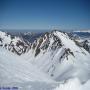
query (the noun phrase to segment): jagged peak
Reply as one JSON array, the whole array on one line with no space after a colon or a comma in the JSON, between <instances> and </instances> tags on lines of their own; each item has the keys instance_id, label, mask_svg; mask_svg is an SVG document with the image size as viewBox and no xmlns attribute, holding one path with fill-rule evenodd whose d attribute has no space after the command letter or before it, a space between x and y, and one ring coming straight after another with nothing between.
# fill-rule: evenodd
<instances>
[{"instance_id":1,"label":"jagged peak","mask_svg":"<svg viewBox=\"0 0 90 90\"><path fill-rule=\"evenodd\" d=\"M39 39L38 37L36 41L35 39L35 42L31 45L33 45L33 49L35 49L35 55L36 57L38 53L39 54L41 51L45 52L43 51L50 50L55 50L61 48L63 46L65 46L65 48L70 50L72 52L71 48L69 48L69 44L67 47L66 44L68 43L68 39L71 39L69 37L67 33L60 31L55 30L49 33L50 32L48 32L44 34L44 35L39 37ZM70 40L69 41L69 43L72 43L72 41ZM64 39L64 40L63 41L63 39Z\"/></svg>"},{"instance_id":2,"label":"jagged peak","mask_svg":"<svg viewBox=\"0 0 90 90\"><path fill-rule=\"evenodd\" d=\"M26 47L30 49L27 50L32 49L34 49L35 53L38 51L39 51L38 55L41 51L45 52L47 50L55 50L60 48L63 47L67 49L70 49L71 52L76 51L78 51L78 47L79 49L78 45L76 45L74 40L72 40L66 32L55 30L54 30L50 32L47 32L43 35L42 35L38 38L36 40L35 39L33 43L26 44L23 39L23 38L16 37L16 35L12 40L11 35L8 34L4 32L0 31L0 37L5 37L3 38L7 37L6 38L4 45L7 44L11 45L9 44L11 44L11 41L16 48L16 45L18 49L18 45L22 45L20 46L26 50L25 46ZM1 42L1 38L0 40ZM8 44L7 42L8 40Z\"/></svg>"},{"instance_id":3,"label":"jagged peak","mask_svg":"<svg viewBox=\"0 0 90 90\"><path fill-rule=\"evenodd\" d=\"M74 56L74 52L78 52L82 53L83 51L83 49L82 51L78 45L76 45L75 41L70 38L68 34L68 33L60 31L55 30L49 33L46 33L42 36L36 40L35 44L34 42L35 50L35 56L36 56L41 52L45 52L49 50L50 50L54 51L59 49L63 47L63 49L67 50L65 51L69 50L69 55L70 53L73 57Z\"/></svg>"},{"instance_id":4,"label":"jagged peak","mask_svg":"<svg viewBox=\"0 0 90 90\"><path fill-rule=\"evenodd\" d=\"M9 34L5 32L0 31L0 46L7 49L8 50L17 54L20 55L23 53L25 53L29 47L29 45L25 42L24 42L23 38L21 38L17 36L13 36L13 37L12 39L12 35Z\"/></svg>"}]
</instances>

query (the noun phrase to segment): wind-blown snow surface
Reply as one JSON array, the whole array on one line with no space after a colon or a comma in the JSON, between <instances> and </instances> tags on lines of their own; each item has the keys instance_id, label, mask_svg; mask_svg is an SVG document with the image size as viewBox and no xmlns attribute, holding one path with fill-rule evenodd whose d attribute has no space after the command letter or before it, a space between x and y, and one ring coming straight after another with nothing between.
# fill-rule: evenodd
<instances>
[{"instance_id":1,"label":"wind-blown snow surface","mask_svg":"<svg viewBox=\"0 0 90 90\"><path fill-rule=\"evenodd\" d=\"M0 47L0 86L15 86L19 87L19 90L77 90L90 90L90 55L84 48L77 46L73 40L71 40L67 34L61 32L55 31L50 35L49 39L48 37L50 43L47 49L43 50L40 48L41 50L39 54L35 57L35 50L34 49L30 49L30 51L23 55L19 56L6 50L5 49ZM61 44L62 44L60 47L55 43L54 42L53 36L57 37ZM41 45L40 47L48 43L44 40ZM51 49L52 45L56 45L56 49ZM38 41L37 43L39 43ZM59 84L59 88L58 86ZM47 38L46 39L47 41Z\"/></svg>"},{"instance_id":2,"label":"wind-blown snow surface","mask_svg":"<svg viewBox=\"0 0 90 90\"><path fill-rule=\"evenodd\" d=\"M65 84L60 84L60 86L53 90L90 90L90 81L89 79L86 83L82 84L81 83L79 79L76 78L68 80Z\"/></svg>"},{"instance_id":3,"label":"wind-blown snow surface","mask_svg":"<svg viewBox=\"0 0 90 90\"><path fill-rule=\"evenodd\" d=\"M53 86L54 81L49 78L48 76L43 73L33 65L19 57L20 56L15 55L12 53L2 48L0 48L0 87L6 86L13 87L11 86L16 86L20 89L18 90L49 90L54 87L55 83Z\"/></svg>"},{"instance_id":4,"label":"wind-blown snow surface","mask_svg":"<svg viewBox=\"0 0 90 90\"><path fill-rule=\"evenodd\" d=\"M49 47L45 52L44 54L42 50L39 55L36 57L34 57L33 50L30 50L29 53L28 52L25 56L23 55L25 59L30 61L30 62L34 64L39 68L50 76L51 76L51 78L57 81L62 81L68 79L68 78L77 77L83 82L87 81L88 79L89 77L90 79L90 62L89 57L90 59L90 54L84 49L77 46L74 41L69 38L68 35L57 31L53 33L55 34L54 35L58 37L61 41L61 43L64 45L60 48L55 49L57 50L51 50L50 47L52 46L52 42L53 42L52 38L50 38L50 45ZM61 58L62 57L64 52L66 51L64 50L69 48L71 51L72 53L73 51L73 55L71 54L67 55L69 56L63 56L65 57Z\"/></svg>"}]
</instances>

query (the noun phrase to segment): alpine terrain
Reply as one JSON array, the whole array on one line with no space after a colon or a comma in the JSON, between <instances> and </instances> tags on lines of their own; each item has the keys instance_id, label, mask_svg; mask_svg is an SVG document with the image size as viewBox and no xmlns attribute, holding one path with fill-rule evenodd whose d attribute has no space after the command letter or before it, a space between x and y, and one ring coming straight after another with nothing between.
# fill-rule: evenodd
<instances>
[{"instance_id":1,"label":"alpine terrain","mask_svg":"<svg viewBox=\"0 0 90 90\"><path fill-rule=\"evenodd\" d=\"M75 32L70 32L68 33L60 31L54 30L54 31L43 33L34 33L36 34L30 33L25 33L17 35L8 34L8 33L0 31L0 88L10 87L9 88L17 87L17 90L90 90L90 37L84 37L79 35ZM26 37L27 35L28 37L28 38Z\"/></svg>"}]
</instances>

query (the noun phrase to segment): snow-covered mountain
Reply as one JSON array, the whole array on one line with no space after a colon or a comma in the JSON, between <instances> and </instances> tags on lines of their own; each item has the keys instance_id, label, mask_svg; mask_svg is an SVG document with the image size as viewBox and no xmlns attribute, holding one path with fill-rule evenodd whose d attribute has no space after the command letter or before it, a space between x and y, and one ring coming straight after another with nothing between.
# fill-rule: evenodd
<instances>
[{"instance_id":1,"label":"snow-covered mountain","mask_svg":"<svg viewBox=\"0 0 90 90\"><path fill-rule=\"evenodd\" d=\"M72 32L73 34L78 36L83 39L90 39L90 30L84 30L80 31L74 31Z\"/></svg>"},{"instance_id":2,"label":"snow-covered mountain","mask_svg":"<svg viewBox=\"0 0 90 90\"><path fill-rule=\"evenodd\" d=\"M11 36L3 32L0 32L1 33L0 36L1 45L0 50L0 72L2 73L0 77L0 79L3 83L1 84L6 84L11 79L13 79L13 82L17 82L18 81L23 82L21 81L25 82L24 85L26 85L26 81L31 81L27 84L32 86L32 80L35 85L33 88L35 89L31 89L31 90L35 90L37 89L34 87L37 87L40 89L38 90L52 90L55 88L52 88L58 86L56 85L62 83L63 85L67 83L68 80L73 81L74 78L76 83L78 79L80 84L86 84L90 78L90 54L87 49L83 47L85 46L79 46L81 45L77 44L76 40L71 38L70 35L64 32L58 31L53 31L49 33L48 32L43 35L42 35L35 40L34 41L33 43L28 43L28 44L22 39L18 37L11 39ZM7 44L7 47L9 47L10 42L13 42L13 45L15 49L18 52L17 48L22 47L23 50L26 45L28 49L28 51L19 54L10 52L11 50L12 52L11 48L9 51L5 50L5 44ZM47 88L45 89L45 85L44 87L41 83L45 83L43 84L46 85ZM41 82L37 84L37 83L35 84L35 81ZM22 46L17 45L17 44L19 41L19 43ZM23 43L23 47L20 43L21 42ZM43 86L38 87L39 86L38 85L42 85ZM9 84L12 83L12 82L9 82ZM30 88L29 89L25 89L25 90L29 90ZM3 80L5 77L5 81ZM83 89L79 89L77 90L81 90ZM15 56L16 58L16 59L14 58ZM58 90L58 89L59 88L55 89ZM60 88L61 90L61 85ZM87 44L86 42L85 44ZM2 48L3 46L4 48ZM10 71L10 75L9 73ZM21 85L20 83L19 85ZM65 90L67 90L66 88ZM73 88L72 90L74 90ZM3 76L4 75L6 76Z\"/></svg>"},{"instance_id":3,"label":"snow-covered mountain","mask_svg":"<svg viewBox=\"0 0 90 90\"><path fill-rule=\"evenodd\" d=\"M30 41L28 42L33 43L35 39L39 38L40 36L44 35L44 33L40 33L30 32L25 32L27 33L22 33L20 34L21 36L24 40L25 41Z\"/></svg>"},{"instance_id":4,"label":"snow-covered mountain","mask_svg":"<svg viewBox=\"0 0 90 90\"><path fill-rule=\"evenodd\" d=\"M75 32L84 32L87 33L85 32L90 33L90 30L78 30L76 31L72 31Z\"/></svg>"},{"instance_id":5,"label":"snow-covered mountain","mask_svg":"<svg viewBox=\"0 0 90 90\"><path fill-rule=\"evenodd\" d=\"M23 40L23 38L18 37L10 35L7 33L0 31L0 46L5 48L12 52L16 53L16 54L20 55L28 51L30 47L30 45Z\"/></svg>"},{"instance_id":6,"label":"snow-covered mountain","mask_svg":"<svg viewBox=\"0 0 90 90\"><path fill-rule=\"evenodd\" d=\"M66 79L77 76L78 77L82 80L82 82L86 81L87 79L84 75L85 72L83 72L84 69L79 67L83 67L84 64L86 63L87 63L85 68L87 68L87 65L90 64L89 61L90 55L83 47L79 47L73 40L71 40L67 33L65 33L57 31L54 31L50 33L46 33L44 37L41 37L34 42L32 46L32 47L29 52L23 55L22 57L34 64L43 71L53 78L53 79L58 81L59 80L63 80L65 77ZM88 68L87 71L87 78L90 75L89 70ZM82 72L81 76L79 76L79 69L82 70ZM78 69L76 69L77 67ZM84 62L85 60L85 63Z\"/></svg>"},{"instance_id":7,"label":"snow-covered mountain","mask_svg":"<svg viewBox=\"0 0 90 90\"><path fill-rule=\"evenodd\" d=\"M75 31L71 33L69 33L69 35L76 43L79 47L83 47L84 49L90 53L90 30L86 31L88 30L84 31Z\"/></svg>"}]
</instances>

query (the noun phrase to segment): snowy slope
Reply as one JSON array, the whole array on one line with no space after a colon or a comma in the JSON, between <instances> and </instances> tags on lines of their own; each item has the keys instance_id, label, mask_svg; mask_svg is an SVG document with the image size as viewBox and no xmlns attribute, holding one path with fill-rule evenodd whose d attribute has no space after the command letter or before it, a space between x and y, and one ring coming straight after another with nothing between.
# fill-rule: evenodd
<instances>
[{"instance_id":1,"label":"snowy slope","mask_svg":"<svg viewBox=\"0 0 90 90\"><path fill-rule=\"evenodd\" d=\"M16 55L15 55L12 53L2 48L0 48L0 84L6 83L18 81L18 82L27 81L50 81L49 77L43 73L33 65L28 62L25 60L24 60L20 57Z\"/></svg>"},{"instance_id":2,"label":"snowy slope","mask_svg":"<svg viewBox=\"0 0 90 90\"><path fill-rule=\"evenodd\" d=\"M25 41L21 38L16 36L9 35L8 33L0 31L0 47L6 48L7 49L12 52L17 54L20 55L28 51L30 47L26 42L23 42Z\"/></svg>"},{"instance_id":3,"label":"snowy slope","mask_svg":"<svg viewBox=\"0 0 90 90\"><path fill-rule=\"evenodd\" d=\"M68 80L65 84L60 84L59 87L58 87L55 89L53 90L90 90L90 78L86 83L82 84L79 79L75 78L73 79Z\"/></svg>"},{"instance_id":4,"label":"snowy slope","mask_svg":"<svg viewBox=\"0 0 90 90\"><path fill-rule=\"evenodd\" d=\"M89 90L90 86L89 87L90 81L90 53L83 48L76 44L76 42L69 37L67 33L56 31L52 31L54 32L47 33L36 40L31 45L31 47L28 52L26 52L20 56L5 49L1 47L0 48L0 85L9 85L11 86L16 85L21 90L63 90L75 90L73 89L82 90ZM6 39L5 43L7 42L8 44L7 40L9 37L7 38L3 39L3 43ZM59 87L56 86L60 83ZM54 88L57 87L56 89ZM3 36L5 36L4 34Z\"/></svg>"},{"instance_id":5,"label":"snowy slope","mask_svg":"<svg viewBox=\"0 0 90 90\"><path fill-rule=\"evenodd\" d=\"M50 90L55 88L58 84L49 77L44 73L42 72L33 65L28 62L29 61L24 60L20 57L14 54L9 51L5 50L4 48L0 48L0 88L5 87L11 87L9 88L17 87L18 89L19 90Z\"/></svg>"},{"instance_id":6,"label":"snowy slope","mask_svg":"<svg viewBox=\"0 0 90 90\"><path fill-rule=\"evenodd\" d=\"M43 40L43 41L39 47L40 51L38 55L36 56L33 55L36 53L36 50L39 44L39 40L40 40L39 38L38 41L37 41L35 49L31 49L29 52L22 56L24 58L34 64L43 71L47 74L52 78L57 81L62 81L68 79L68 78L77 77L82 81L80 82L84 82L88 80L89 77L90 79L90 62L89 57L90 59L90 54L83 48L76 45L76 43L72 40L70 38L67 33L59 32L60 31L55 31L53 32L46 37L47 38ZM48 47L47 49L42 49L43 46L44 48L47 43ZM49 41L49 45L48 43Z\"/></svg>"}]
</instances>

